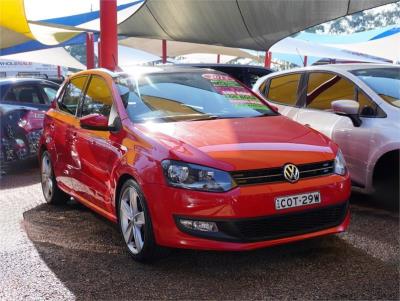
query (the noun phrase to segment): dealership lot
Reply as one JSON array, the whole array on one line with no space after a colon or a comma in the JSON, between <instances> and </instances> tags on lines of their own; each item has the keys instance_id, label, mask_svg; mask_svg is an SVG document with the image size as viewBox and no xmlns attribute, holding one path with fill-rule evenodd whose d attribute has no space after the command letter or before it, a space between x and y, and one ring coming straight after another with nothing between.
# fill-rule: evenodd
<instances>
[{"instance_id":1,"label":"dealership lot","mask_svg":"<svg viewBox=\"0 0 400 301\"><path fill-rule=\"evenodd\" d=\"M0 300L30 299L127 299L211 299L286 299L290 298L345 299L399 299L399 214L394 212L363 203L362 196L354 196L352 204L352 222L347 234L243 253L221 252L175 251L152 265L145 265L134 262L127 253L116 227L109 222L73 201L62 207L55 207L44 204L37 169L34 165L30 169L1 178L0 245Z\"/></svg>"}]
</instances>

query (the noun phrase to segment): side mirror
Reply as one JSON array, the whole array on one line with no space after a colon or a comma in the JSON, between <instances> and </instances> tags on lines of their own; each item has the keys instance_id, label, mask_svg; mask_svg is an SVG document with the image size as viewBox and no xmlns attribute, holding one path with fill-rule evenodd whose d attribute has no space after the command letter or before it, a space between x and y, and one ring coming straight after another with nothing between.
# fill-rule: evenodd
<instances>
[{"instance_id":1,"label":"side mirror","mask_svg":"<svg viewBox=\"0 0 400 301\"><path fill-rule=\"evenodd\" d=\"M108 125L108 118L103 115L99 114L91 114L86 116L85 116L80 119L80 124L82 128L90 130L103 131L113 131L114 127Z\"/></svg>"},{"instance_id":2,"label":"side mirror","mask_svg":"<svg viewBox=\"0 0 400 301\"><path fill-rule=\"evenodd\" d=\"M352 121L355 127L359 127L362 123L362 122L359 116L359 103L353 100L336 100L331 103L331 106L334 113L338 115L345 116L349 117Z\"/></svg>"}]
</instances>

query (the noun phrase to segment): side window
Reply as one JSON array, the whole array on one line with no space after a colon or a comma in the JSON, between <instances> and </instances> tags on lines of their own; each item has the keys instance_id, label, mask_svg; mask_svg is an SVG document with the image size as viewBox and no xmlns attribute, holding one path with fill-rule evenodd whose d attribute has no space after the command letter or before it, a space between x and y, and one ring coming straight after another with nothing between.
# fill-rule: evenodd
<instances>
[{"instance_id":1,"label":"side window","mask_svg":"<svg viewBox=\"0 0 400 301\"><path fill-rule=\"evenodd\" d=\"M267 99L271 100L280 104L294 106L297 101L297 94L301 76L300 72L295 74L291 74L272 78L270 81L270 85L267 94Z\"/></svg>"},{"instance_id":2,"label":"side window","mask_svg":"<svg viewBox=\"0 0 400 301\"><path fill-rule=\"evenodd\" d=\"M51 101L55 98L57 93L57 89L54 88L49 86L43 86L42 89L43 87L45 102L46 104L50 104Z\"/></svg>"},{"instance_id":3,"label":"side window","mask_svg":"<svg viewBox=\"0 0 400 301\"><path fill-rule=\"evenodd\" d=\"M306 104L307 108L329 111L331 110L331 102L335 100L355 100L356 89L354 84L348 80L336 74L320 72L315 72L309 74L307 89L307 99Z\"/></svg>"},{"instance_id":4,"label":"side window","mask_svg":"<svg viewBox=\"0 0 400 301\"><path fill-rule=\"evenodd\" d=\"M66 86L64 94L62 98L58 103L60 110L75 115L79 104L80 98L81 98L83 89L84 89L87 77L85 76L81 76L71 79L71 81Z\"/></svg>"},{"instance_id":5,"label":"side window","mask_svg":"<svg viewBox=\"0 0 400 301\"><path fill-rule=\"evenodd\" d=\"M36 104L42 104L44 103L37 86L33 85L19 85L11 88L7 93L5 97L5 100L12 101L29 103Z\"/></svg>"},{"instance_id":6,"label":"side window","mask_svg":"<svg viewBox=\"0 0 400 301\"><path fill-rule=\"evenodd\" d=\"M82 110L81 115L82 117L87 115L96 113L97 114L101 114L109 118L111 108L113 101L112 97L111 92L105 80L98 76L92 76L83 102Z\"/></svg>"}]
</instances>

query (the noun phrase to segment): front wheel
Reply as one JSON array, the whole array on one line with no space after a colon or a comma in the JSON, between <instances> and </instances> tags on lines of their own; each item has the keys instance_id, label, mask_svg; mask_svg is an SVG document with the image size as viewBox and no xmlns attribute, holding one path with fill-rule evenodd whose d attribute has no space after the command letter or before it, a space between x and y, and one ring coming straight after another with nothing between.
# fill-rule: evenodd
<instances>
[{"instance_id":1,"label":"front wheel","mask_svg":"<svg viewBox=\"0 0 400 301\"><path fill-rule=\"evenodd\" d=\"M130 254L136 261L144 262L154 259L159 249L155 242L150 215L144 196L139 186L133 179L126 181L122 187L119 195L118 206L118 214L120 231L124 239L125 244Z\"/></svg>"},{"instance_id":2,"label":"front wheel","mask_svg":"<svg viewBox=\"0 0 400 301\"><path fill-rule=\"evenodd\" d=\"M52 165L48 151L44 151L41 158L41 181L43 194L45 199L47 203L55 205L61 204L65 203L68 199L68 195L58 188L55 178L53 169Z\"/></svg>"}]
</instances>

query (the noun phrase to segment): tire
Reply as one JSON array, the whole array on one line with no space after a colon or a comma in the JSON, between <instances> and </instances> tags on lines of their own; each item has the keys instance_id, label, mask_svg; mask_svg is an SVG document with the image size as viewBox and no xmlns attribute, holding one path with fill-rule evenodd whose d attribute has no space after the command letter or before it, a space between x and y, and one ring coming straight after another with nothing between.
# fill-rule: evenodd
<instances>
[{"instance_id":1,"label":"tire","mask_svg":"<svg viewBox=\"0 0 400 301\"><path fill-rule=\"evenodd\" d=\"M399 196L399 175L400 171L399 162L399 153L396 153L393 157L389 164L382 164L377 170L374 176L375 182L375 199L381 201L386 208L390 209L399 210L400 197Z\"/></svg>"},{"instance_id":2,"label":"tire","mask_svg":"<svg viewBox=\"0 0 400 301\"><path fill-rule=\"evenodd\" d=\"M56 182L49 153L45 150L42 154L40 163L41 179L42 191L45 199L48 204L57 205L65 204L68 201L69 197L66 193L60 190Z\"/></svg>"},{"instance_id":3,"label":"tire","mask_svg":"<svg viewBox=\"0 0 400 301\"><path fill-rule=\"evenodd\" d=\"M152 224L150 215L145 198L139 186L136 181L129 179L123 185L119 194L117 210L118 214L118 223L122 238L129 253L135 261L142 262L150 262L159 257L159 252L161 248L157 246L155 242Z\"/></svg>"}]
</instances>

